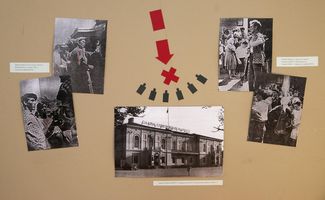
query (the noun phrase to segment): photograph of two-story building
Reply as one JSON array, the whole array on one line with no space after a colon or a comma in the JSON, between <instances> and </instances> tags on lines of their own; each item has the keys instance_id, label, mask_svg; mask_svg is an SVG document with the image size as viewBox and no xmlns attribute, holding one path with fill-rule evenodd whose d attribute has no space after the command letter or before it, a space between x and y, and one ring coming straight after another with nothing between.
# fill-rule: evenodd
<instances>
[{"instance_id":1,"label":"photograph of two-story building","mask_svg":"<svg viewBox=\"0 0 325 200\"><path fill-rule=\"evenodd\" d=\"M115 119L115 160L116 176L138 177L167 176L217 176L222 174L223 158L223 107L197 107L115 107L115 118L121 118L119 122Z\"/></svg>"}]
</instances>

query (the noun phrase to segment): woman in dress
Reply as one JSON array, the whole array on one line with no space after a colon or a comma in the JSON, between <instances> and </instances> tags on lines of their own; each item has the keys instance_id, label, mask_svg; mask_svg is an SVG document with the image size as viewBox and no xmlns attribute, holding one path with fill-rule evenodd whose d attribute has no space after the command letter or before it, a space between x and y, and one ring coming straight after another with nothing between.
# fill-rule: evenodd
<instances>
[{"instance_id":1,"label":"woman in dress","mask_svg":"<svg viewBox=\"0 0 325 200\"><path fill-rule=\"evenodd\" d=\"M236 50L235 46L234 45L234 38L232 37L228 39L227 42L225 50L225 64L227 71L228 69L229 78L233 78L231 77L235 76L236 65L237 65L235 52Z\"/></svg>"}]
</instances>

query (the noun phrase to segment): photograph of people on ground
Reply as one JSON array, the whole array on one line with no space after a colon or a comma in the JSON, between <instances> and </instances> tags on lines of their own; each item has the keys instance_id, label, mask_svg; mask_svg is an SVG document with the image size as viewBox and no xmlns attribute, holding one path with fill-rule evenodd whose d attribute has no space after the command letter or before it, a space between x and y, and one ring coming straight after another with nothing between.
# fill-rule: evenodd
<instances>
[{"instance_id":1,"label":"photograph of people on ground","mask_svg":"<svg viewBox=\"0 0 325 200\"><path fill-rule=\"evenodd\" d=\"M251 111L249 128L247 141L267 143L290 146L296 146L303 108L306 78L300 77L273 74L259 73L256 82L257 89L254 93Z\"/></svg>"},{"instance_id":2,"label":"photograph of people on ground","mask_svg":"<svg viewBox=\"0 0 325 200\"><path fill-rule=\"evenodd\" d=\"M20 85L21 87L21 102L24 126L27 145L29 151L78 146L78 142L77 135L75 117L72 97L71 88L71 81L69 76L53 76L51 77L41 78L21 81Z\"/></svg>"},{"instance_id":3,"label":"photograph of people on ground","mask_svg":"<svg viewBox=\"0 0 325 200\"><path fill-rule=\"evenodd\" d=\"M272 24L273 20L270 18L222 18L220 21L219 44L219 66L218 70L219 72L218 85L220 91L254 91L257 74L258 72L269 73L271 72L272 60Z\"/></svg>"},{"instance_id":4,"label":"photograph of people on ground","mask_svg":"<svg viewBox=\"0 0 325 200\"><path fill-rule=\"evenodd\" d=\"M103 94L104 90L105 55L106 49L106 44L107 20L70 19L68 18L57 18L55 22L55 31L54 42L53 61L54 75L71 75L72 87L73 92L82 93L86 93Z\"/></svg>"}]
</instances>

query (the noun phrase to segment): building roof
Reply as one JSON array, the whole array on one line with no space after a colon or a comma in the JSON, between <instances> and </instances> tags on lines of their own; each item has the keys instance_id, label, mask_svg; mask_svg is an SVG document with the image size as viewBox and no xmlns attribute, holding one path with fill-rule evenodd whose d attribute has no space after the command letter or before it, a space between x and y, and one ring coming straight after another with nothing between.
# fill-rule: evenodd
<instances>
[{"instance_id":1,"label":"building roof","mask_svg":"<svg viewBox=\"0 0 325 200\"><path fill-rule=\"evenodd\" d=\"M152 127L136 123L132 122L129 122L123 125L124 126L134 126L143 128L154 131L167 132L171 132L175 134L180 135L194 137L198 137L204 139L214 140L220 142L224 141L221 139L211 137L197 134L193 133L194 134L189 133L181 132L176 131L167 129L162 129L154 127Z\"/></svg>"},{"instance_id":2,"label":"building roof","mask_svg":"<svg viewBox=\"0 0 325 200\"><path fill-rule=\"evenodd\" d=\"M71 33L71 38L86 37L97 37L102 35L106 30L106 23L99 23L101 24L97 24L92 28L76 28L72 34Z\"/></svg>"}]
</instances>

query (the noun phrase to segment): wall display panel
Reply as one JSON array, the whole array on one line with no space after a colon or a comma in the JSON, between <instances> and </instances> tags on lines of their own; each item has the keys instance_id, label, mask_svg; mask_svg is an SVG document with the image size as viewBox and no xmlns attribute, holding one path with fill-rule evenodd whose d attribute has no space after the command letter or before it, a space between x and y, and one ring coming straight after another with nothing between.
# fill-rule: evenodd
<instances>
[{"instance_id":1,"label":"wall display panel","mask_svg":"<svg viewBox=\"0 0 325 200\"><path fill-rule=\"evenodd\" d=\"M228 200L239 199L270 199L323 200L325 196L325 156L324 152L325 130L323 126L325 109L324 68L325 47L323 43L324 21L324 1L318 0L307 1L303 0L292 1L286 0L264 1L250 0L245 2L237 0L227 2L219 0L194 1L190 0L161 1L129 0L84 1L70 0L43 1L35 0L24 1L10 0L2 0L0 8L1 43L2 49L0 55L0 88L2 92L0 111L1 126L0 145L1 168L0 173L0 199L123 199L133 199L137 200L150 199L180 199L195 200L203 197ZM188 106L219 105L224 107L225 129L223 167L221 176L184 176L164 177L150 176L135 178L130 176L116 177L115 169L114 108L118 106L177 107ZM21 104L20 81L37 79L54 75L54 58L55 22L57 18L72 19L92 19L107 20L109 29L106 34L107 46L105 53L105 63L103 95L89 95L89 92L72 94L78 139L78 148L59 148L46 151L27 151ZM220 19L240 18L257 19L263 24L261 19L273 19L272 32L272 73L306 78L301 121L299 128L296 147L290 147L283 145L271 145L247 141L253 97L253 92L222 92L218 90L219 73L218 69L219 57L218 53L220 26ZM9 63L50 63L50 73L11 73ZM213 181L217 179L223 181L223 186L195 186L159 187L153 185L154 181ZM300 62L299 67L278 67L275 61L280 57L284 58L297 57L316 57L318 62L314 67L304 66L306 62ZM158 60L157 41L168 40L169 53L174 55L166 65ZM168 84L164 83L165 77L161 75L164 70L180 78ZM156 19L163 18L163 23L152 24L151 11ZM156 92L155 98L148 99L152 90ZM169 94L169 99L164 96L166 89ZM173 74L171 68L177 69Z\"/></svg>"}]
</instances>

